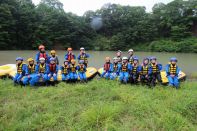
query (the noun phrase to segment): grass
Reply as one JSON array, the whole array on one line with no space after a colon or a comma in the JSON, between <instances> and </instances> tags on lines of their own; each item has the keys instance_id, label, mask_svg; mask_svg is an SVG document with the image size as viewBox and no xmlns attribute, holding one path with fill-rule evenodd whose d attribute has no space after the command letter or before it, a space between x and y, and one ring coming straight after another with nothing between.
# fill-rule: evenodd
<instances>
[{"instance_id":1,"label":"grass","mask_svg":"<svg viewBox=\"0 0 197 131\"><path fill-rule=\"evenodd\" d=\"M117 81L97 80L96 79L85 84L73 84L60 83L54 87L45 87L33 88L29 87L23 88L19 86L14 87L11 80L0 80L0 130L69 130L82 130L86 131L91 130L105 130L114 131L118 130L122 131L141 130L180 130L189 131L197 129L197 82L186 82L181 85L181 89L177 90L173 88L165 87L157 87L153 89L149 89L145 87L119 84Z\"/></svg>"}]
</instances>

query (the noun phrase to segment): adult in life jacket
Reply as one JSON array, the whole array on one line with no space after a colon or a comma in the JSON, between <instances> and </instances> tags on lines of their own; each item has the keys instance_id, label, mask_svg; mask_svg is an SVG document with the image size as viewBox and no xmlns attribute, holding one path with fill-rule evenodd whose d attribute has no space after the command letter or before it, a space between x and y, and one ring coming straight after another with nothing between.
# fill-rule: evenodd
<instances>
[{"instance_id":1,"label":"adult in life jacket","mask_svg":"<svg viewBox=\"0 0 197 131\"><path fill-rule=\"evenodd\" d=\"M71 63L71 60L76 59L76 58L72 51L72 48L68 48L67 50L67 54L65 56L65 60L68 60L69 64Z\"/></svg>"},{"instance_id":2,"label":"adult in life jacket","mask_svg":"<svg viewBox=\"0 0 197 131\"><path fill-rule=\"evenodd\" d=\"M84 65L87 67L88 62L88 58L91 56L85 52L85 48L83 47L80 48L80 53L77 58L79 60L77 61L83 60L84 61Z\"/></svg>"},{"instance_id":3,"label":"adult in life jacket","mask_svg":"<svg viewBox=\"0 0 197 131\"><path fill-rule=\"evenodd\" d=\"M113 59L113 64L112 68L113 66L112 72L110 76L111 81L112 80L116 79L119 75L119 68L120 70L119 66L122 66L118 63L118 59L119 58L115 57Z\"/></svg>"},{"instance_id":4,"label":"adult in life jacket","mask_svg":"<svg viewBox=\"0 0 197 131\"><path fill-rule=\"evenodd\" d=\"M148 84L146 85L150 86L150 82L151 78L152 70L151 66L149 64L149 58L144 58L143 61L142 65L140 67L140 80L142 84Z\"/></svg>"},{"instance_id":5,"label":"adult in life jacket","mask_svg":"<svg viewBox=\"0 0 197 131\"><path fill-rule=\"evenodd\" d=\"M36 55L35 60L37 63L38 65L39 61L40 58L45 58L45 62L48 63L49 63L49 57L45 50L45 46L44 45L40 45L38 48L39 50Z\"/></svg>"},{"instance_id":6,"label":"adult in life jacket","mask_svg":"<svg viewBox=\"0 0 197 131\"><path fill-rule=\"evenodd\" d=\"M59 60L57 54L56 56L56 51L55 50L51 50L50 52L51 54L50 58L54 58L55 60L55 62L58 66L59 64ZM50 59L49 58L49 60L50 60Z\"/></svg>"},{"instance_id":7,"label":"adult in life jacket","mask_svg":"<svg viewBox=\"0 0 197 131\"><path fill-rule=\"evenodd\" d=\"M34 77L36 77L35 69L36 65L34 62L34 59L32 58L30 58L26 61L28 61L27 69L27 73L25 77L22 78L22 81L24 85L30 84L31 86L35 86L35 82L34 79L35 81Z\"/></svg>"},{"instance_id":8,"label":"adult in life jacket","mask_svg":"<svg viewBox=\"0 0 197 131\"><path fill-rule=\"evenodd\" d=\"M132 65L133 64L133 60L134 50L133 49L129 49L128 52L128 62Z\"/></svg>"},{"instance_id":9,"label":"adult in life jacket","mask_svg":"<svg viewBox=\"0 0 197 131\"><path fill-rule=\"evenodd\" d=\"M77 65L78 75L79 77L81 82L87 82L86 73L87 69L86 71L86 67L84 63L84 60L80 60L79 63L78 67Z\"/></svg>"},{"instance_id":10,"label":"adult in life jacket","mask_svg":"<svg viewBox=\"0 0 197 131\"><path fill-rule=\"evenodd\" d=\"M52 77L54 81L57 81L57 77L58 69L59 69L57 64L54 62L56 61L55 58L50 58L49 70L48 77L48 82Z\"/></svg>"},{"instance_id":11,"label":"adult in life jacket","mask_svg":"<svg viewBox=\"0 0 197 131\"><path fill-rule=\"evenodd\" d=\"M14 78L13 78L15 85L17 82L17 84L21 83L22 85L21 81L22 83L21 79L22 77L28 74L27 71L27 65L23 62L23 58L22 57L18 57L17 56L16 61L17 72Z\"/></svg>"},{"instance_id":12,"label":"adult in life jacket","mask_svg":"<svg viewBox=\"0 0 197 131\"><path fill-rule=\"evenodd\" d=\"M152 69L151 80L151 85L154 86L156 85L156 80L160 83L162 83L161 75L160 71L161 73L162 68L162 64L161 64L157 62L157 58L155 57L151 57L150 61L151 61L150 65Z\"/></svg>"},{"instance_id":13,"label":"adult in life jacket","mask_svg":"<svg viewBox=\"0 0 197 131\"><path fill-rule=\"evenodd\" d=\"M122 57L122 53L119 49L116 53L116 56L118 60L119 61L117 62L121 64L122 63L122 59L121 55Z\"/></svg>"},{"instance_id":14,"label":"adult in life jacket","mask_svg":"<svg viewBox=\"0 0 197 131\"><path fill-rule=\"evenodd\" d=\"M122 59L122 63L120 67L119 66L120 73L120 77L119 78L121 82L127 83L129 79L129 73L132 69L132 67L130 63L128 63L128 58L127 57L123 57Z\"/></svg>"},{"instance_id":15,"label":"adult in life jacket","mask_svg":"<svg viewBox=\"0 0 197 131\"><path fill-rule=\"evenodd\" d=\"M177 58L173 57L170 59L170 63L166 65L166 72L169 83L169 86L173 86L177 88L179 87L179 83L178 76L181 70L180 69L177 64L178 60L177 62Z\"/></svg>"},{"instance_id":16,"label":"adult in life jacket","mask_svg":"<svg viewBox=\"0 0 197 131\"><path fill-rule=\"evenodd\" d=\"M65 60L63 64L60 68L62 73L62 80L65 81L69 81L70 79L70 67L68 61L69 60Z\"/></svg>"},{"instance_id":17,"label":"adult in life jacket","mask_svg":"<svg viewBox=\"0 0 197 131\"><path fill-rule=\"evenodd\" d=\"M73 59L72 58L70 65L69 64L70 68L70 72L69 76L70 74L70 79L72 82L76 82L78 78L77 71L76 61Z\"/></svg>"},{"instance_id":18,"label":"adult in life jacket","mask_svg":"<svg viewBox=\"0 0 197 131\"><path fill-rule=\"evenodd\" d=\"M45 63L45 58L40 58L39 60L39 64L37 64L35 69L36 71L36 77L34 77L36 83L38 83L41 78L42 80L42 82L46 82L48 79L47 75L49 72L49 68L48 64Z\"/></svg>"},{"instance_id":19,"label":"adult in life jacket","mask_svg":"<svg viewBox=\"0 0 197 131\"><path fill-rule=\"evenodd\" d=\"M134 58L133 56L133 60L132 69L130 73L130 77L131 83L137 84L138 82L138 80L140 72L140 68L141 68L139 64L139 58L135 56Z\"/></svg>"},{"instance_id":20,"label":"adult in life jacket","mask_svg":"<svg viewBox=\"0 0 197 131\"><path fill-rule=\"evenodd\" d=\"M102 74L101 73L101 77L108 79L110 79L111 74L113 70L113 65L110 61L110 57L106 57L105 60L105 62L103 70L104 70Z\"/></svg>"}]
</instances>

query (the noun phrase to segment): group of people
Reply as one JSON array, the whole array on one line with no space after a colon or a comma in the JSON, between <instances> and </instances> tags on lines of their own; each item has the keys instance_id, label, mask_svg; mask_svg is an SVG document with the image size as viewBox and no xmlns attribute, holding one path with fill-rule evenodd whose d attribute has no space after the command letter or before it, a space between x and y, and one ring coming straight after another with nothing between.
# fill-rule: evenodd
<instances>
[{"instance_id":1,"label":"group of people","mask_svg":"<svg viewBox=\"0 0 197 131\"><path fill-rule=\"evenodd\" d=\"M142 63L140 65L139 60L139 59L136 55L135 57L133 49L129 49L131 50L128 50L128 57L121 57L122 53L119 49L116 54L116 57L113 58L113 62L112 63L110 57L106 57L105 59L104 70L100 77L113 80L117 78L123 83L129 83L137 84L139 81L143 84L145 84L149 86L155 86L157 82L162 84L161 72L162 68L162 64L158 63L156 57L148 57L144 58ZM179 87L179 83L178 76L180 69L177 65L177 59L173 56L170 60L169 64L166 65L165 69L169 82L169 86L173 86L177 88Z\"/></svg>"},{"instance_id":2,"label":"group of people","mask_svg":"<svg viewBox=\"0 0 197 131\"><path fill-rule=\"evenodd\" d=\"M76 64L76 56L72 53L72 48L68 48L67 51L64 62L62 66L59 66L59 60L55 50L51 50L51 55L48 55L45 50L45 46L44 45L40 45L38 49L39 49L38 53L36 54L35 61L32 57L27 60L29 64L24 64L24 59L21 57L17 57L16 60L17 72L14 78L14 83L18 84L22 84L26 85L29 84L32 86L34 86L40 82L40 79L47 84L52 78L54 82L58 80L57 79L58 70L61 70L62 76L62 80L65 81L69 81L76 82L79 76L79 78L81 82L85 82L87 81L86 74L86 70L88 63L89 54L86 54L85 50L82 46L80 49L80 53L77 58L78 60L78 64Z\"/></svg>"}]
</instances>

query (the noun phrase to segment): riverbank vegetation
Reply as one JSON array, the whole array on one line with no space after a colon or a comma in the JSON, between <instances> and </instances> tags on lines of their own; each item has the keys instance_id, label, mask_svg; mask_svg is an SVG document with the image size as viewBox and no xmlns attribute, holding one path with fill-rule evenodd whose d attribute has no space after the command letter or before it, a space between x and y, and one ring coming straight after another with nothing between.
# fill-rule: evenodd
<instances>
[{"instance_id":1,"label":"riverbank vegetation","mask_svg":"<svg viewBox=\"0 0 197 131\"><path fill-rule=\"evenodd\" d=\"M120 84L116 81L98 80L94 79L86 84L67 84L62 82L57 85L58 86L30 88L28 85L26 88L18 86L14 87L11 80L0 80L0 130L123 130L127 131L132 130L184 130L197 130L197 84L196 82L185 82L181 84L181 88L177 90L166 86L158 86L154 89L150 89L146 87Z\"/></svg>"},{"instance_id":2,"label":"riverbank vegetation","mask_svg":"<svg viewBox=\"0 0 197 131\"><path fill-rule=\"evenodd\" d=\"M78 16L72 13L65 12L63 8L63 4L57 0L41 0L41 3L36 6L33 4L31 0L0 0L0 49L37 49L37 47L40 43L44 43L48 49L56 48L57 49L64 49L69 46L73 47L75 49L79 49L79 47L83 46L90 50L126 50L129 48L135 48L142 51L155 51L178 52L197 52L197 38L195 37L197 34L197 0L175 0L167 4L158 3L153 6L151 13L146 11L145 7L137 6L138 7L129 6L125 6L114 4L106 4L98 10L85 12L83 16Z\"/></svg>"}]
</instances>

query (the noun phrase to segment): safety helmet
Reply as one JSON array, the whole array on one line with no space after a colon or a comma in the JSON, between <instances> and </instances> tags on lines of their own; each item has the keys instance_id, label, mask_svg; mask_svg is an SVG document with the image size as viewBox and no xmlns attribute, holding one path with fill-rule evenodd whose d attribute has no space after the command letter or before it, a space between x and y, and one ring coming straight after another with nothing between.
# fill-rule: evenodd
<instances>
[{"instance_id":1,"label":"safety helmet","mask_svg":"<svg viewBox=\"0 0 197 131\"><path fill-rule=\"evenodd\" d=\"M79 64L83 64L84 62L84 60L79 60Z\"/></svg>"},{"instance_id":2,"label":"safety helmet","mask_svg":"<svg viewBox=\"0 0 197 131\"><path fill-rule=\"evenodd\" d=\"M147 57L146 56L143 60L143 61L148 60L149 62L149 58Z\"/></svg>"},{"instance_id":3,"label":"safety helmet","mask_svg":"<svg viewBox=\"0 0 197 131\"><path fill-rule=\"evenodd\" d=\"M129 49L128 52L129 53L130 52L134 52L134 50L133 49Z\"/></svg>"},{"instance_id":4,"label":"safety helmet","mask_svg":"<svg viewBox=\"0 0 197 131\"><path fill-rule=\"evenodd\" d=\"M22 57L18 57L17 56L16 61L21 60L19 61L23 61L23 58Z\"/></svg>"},{"instance_id":5,"label":"safety helmet","mask_svg":"<svg viewBox=\"0 0 197 131\"><path fill-rule=\"evenodd\" d=\"M116 51L122 53L121 50Z\"/></svg>"},{"instance_id":6,"label":"safety helmet","mask_svg":"<svg viewBox=\"0 0 197 131\"><path fill-rule=\"evenodd\" d=\"M110 57L106 57L105 60L108 61L109 60L110 62Z\"/></svg>"},{"instance_id":7,"label":"safety helmet","mask_svg":"<svg viewBox=\"0 0 197 131\"><path fill-rule=\"evenodd\" d=\"M153 56L149 59L152 60L156 60L158 59L154 56Z\"/></svg>"},{"instance_id":8,"label":"safety helmet","mask_svg":"<svg viewBox=\"0 0 197 131\"><path fill-rule=\"evenodd\" d=\"M135 60L139 61L139 59L136 55L134 58L133 56L133 60Z\"/></svg>"},{"instance_id":9,"label":"safety helmet","mask_svg":"<svg viewBox=\"0 0 197 131\"><path fill-rule=\"evenodd\" d=\"M126 57L122 57L122 60L128 60L128 58Z\"/></svg>"},{"instance_id":10,"label":"safety helmet","mask_svg":"<svg viewBox=\"0 0 197 131\"><path fill-rule=\"evenodd\" d=\"M75 62L74 63L76 62L73 58L71 61L71 63Z\"/></svg>"},{"instance_id":11,"label":"safety helmet","mask_svg":"<svg viewBox=\"0 0 197 131\"><path fill-rule=\"evenodd\" d=\"M44 45L40 45L39 48L39 50L44 49L45 49L45 46Z\"/></svg>"},{"instance_id":12,"label":"safety helmet","mask_svg":"<svg viewBox=\"0 0 197 131\"><path fill-rule=\"evenodd\" d=\"M50 61L55 61L55 58L52 58L51 56Z\"/></svg>"},{"instance_id":13,"label":"safety helmet","mask_svg":"<svg viewBox=\"0 0 197 131\"><path fill-rule=\"evenodd\" d=\"M52 54L56 54L56 51L55 50L51 50L50 54L51 53Z\"/></svg>"},{"instance_id":14,"label":"safety helmet","mask_svg":"<svg viewBox=\"0 0 197 131\"><path fill-rule=\"evenodd\" d=\"M113 60L118 60L118 58L116 57L114 57Z\"/></svg>"},{"instance_id":15,"label":"safety helmet","mask_svg":"<svg viewBox=\"0 0 197 131\"><path fill-rule=\"evenodd\" d=\"M170 58L171 63L172 61L177 62L178 61L176 57L171 57L173 58Z\"/></svg>"},{"instance_id":16,"label":"safety helmet","mask_svg":"<svg viewBox=\"0 0 197 131\"><path fill-rule=\"evenodd\" d=\"M39 57L39 61L45 61L45 58L41 57L40 59Z\"/></svg>"},{"instance_id":17,"label":"safety helmet","mask_svg":"<svg viewBox=\"0 0 197 131\"><path fill-rule=\"evenodd\" d=\"M83 47L81 47L80 50L85 50L85 48Z\"/></svg>"},{"instance_id":18,"label":"safety helmet","mask_svg":"<svg viewBox=\"0 0 197 131\"><path fill-rule=\"evenodd\" d=\"M66 62L70 62L68 60L64 60L64 64Z\"/></svg>"},{"instance_id":19,"label":"safety helmet","mask_svg":"<svg viewBox=\"0 0 197 131\"><path fill-rule=\"evenodd\" d=\"M67 51L72 51L72 48L68 48Z\"/></svg>"},{"instance_id":20,"label":"safety helmet","mask_svg":"<svg viewBox=\"0 0 197 131\"><path fill-rule=\"evenodd\" d=\"M30 62L35 60L32 58L28 58L27 61Z\"/></svg>"}]
</instances>

